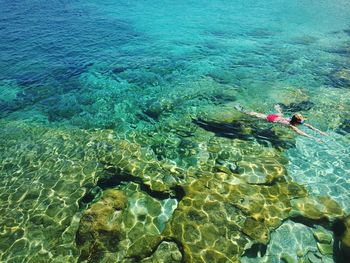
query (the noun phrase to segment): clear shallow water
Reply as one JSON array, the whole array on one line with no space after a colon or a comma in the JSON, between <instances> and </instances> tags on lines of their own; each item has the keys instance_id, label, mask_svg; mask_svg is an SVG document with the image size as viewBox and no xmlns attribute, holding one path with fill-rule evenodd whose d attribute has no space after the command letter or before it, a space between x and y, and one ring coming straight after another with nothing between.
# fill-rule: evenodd
<instances>
[{"instance_id":1,"label":"clear shallow water","mask_svg":"<svg viewBox=\"0 0 350 263\"><path fill-rule=\"evenodd\" d=\"M303 185L311 197L327 196L335 200L344 211L348 213L349 170L347 159L349 146L350 88L350 7L348 1L243 1L189 1L143 1L108 1L103 3L88 1L0 1L0 55L1 183L1 260L10 262L45 261L48 257L57 262L77 261L83 250L76 240L81 219L92 201L97 202L104 191L111 188L120 189L128 198L128 205L118 222L126 227L119 231L137 234L123 236L116 251L102 245L97 261L112 259L127 260L121 251L136 251L132 246L149 226L162 231L166 220L170 228L159 234L183 244L192 244L195 234L181 239L171 218L182 218L184 228L191 226L191 233L201 232L202 221L187 224L181 213L189 208L172 191L176 185L185 186L186 198L200 202L196 186L208 183L204 177L224 185L252 185L269 202L259 185L272 183L278 178ZM283 103L287 115L297 110L308 116L310 123L331 134L321 146L308 139L297 137L285 128L242 116L232 109L237 102L250 109L262 112L272 112L274 103ZM231 238L231 242L237 249L207 243L185 247L185 260L199 260L210 256L199 256L196 251L210 247L226 256L226 262L238 258L251 243L264 241L245 230L244 224L236 227L239 231L234 236L248 236L247 241ZM230 213L224 205L232 200L223 198L221 191L214 189L206 194L220 201L217 210L226 213L227 225L234 218L253 218L256 211L251 207ZM131 217L131 222L145 221L145 228L134 227L124 222L137 205L140 195L146 195L146 210L158 206L151 219L140 216ZM123 170L137 180L123 179L124 185L110 181L101 184L101 178L120 176L120 172L108 173L110 167ZM266 225L270 232L279 227L277 222ZM128 194L136 182L140 188L135 188L139 195ZM215 213L205 206L197 209L211 215ZM158 192L172 192L170 196L160 198ZM214 229L223 224L211 219ZM179 209L165 207L167 203L175 204ZM151 254L139 252L138 257L145 258ZM282 213L277 217L282 220L289 216ZM158 193L150 192L145 185Z\"/></svg>"}]
</instances>

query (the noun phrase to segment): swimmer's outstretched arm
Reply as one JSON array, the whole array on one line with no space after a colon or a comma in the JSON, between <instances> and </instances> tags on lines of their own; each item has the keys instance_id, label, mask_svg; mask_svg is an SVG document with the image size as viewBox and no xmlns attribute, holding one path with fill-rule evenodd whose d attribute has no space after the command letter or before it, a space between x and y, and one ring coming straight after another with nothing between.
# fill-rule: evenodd
<instances>
[{"instance_id":1,"label":"swimmer's outstretched arm","mask_svg":"<svg viewBox=\"0 0 350 263\"><path fill-rule=\"evenodd\" d=\"M309 124L306 123L303 125L311 129L320 133L321 135L328 136L328 134L324 132L323 132Z\"/></svg>"},{"instance_id":2,"label":"swimmer's outstretched arm","mask_svg":"<svg viewBox=\"0 0 350 263\"><path fill-rule=\"evenodd\" d=\"M319 142L323 142L323 141L317 138L306 133L302 131L296 127L292 125L288 126L295 131L297 133L303 136L311 138Z\"/></svg>"}]
</instances>

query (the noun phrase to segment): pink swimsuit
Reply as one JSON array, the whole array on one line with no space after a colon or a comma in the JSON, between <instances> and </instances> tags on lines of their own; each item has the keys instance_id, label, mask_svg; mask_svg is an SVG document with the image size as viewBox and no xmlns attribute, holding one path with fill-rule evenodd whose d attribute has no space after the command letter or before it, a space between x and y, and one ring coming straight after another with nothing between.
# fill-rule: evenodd
<instances>
[{"instance_id":1,"label":"pink swimsuit","mask_svg":"<svg viewBox=\"0 0 350 263\"><path fill-rule=\"evenodd\" d=\"M272 122L276 122L276 121L280 116L277 114L270 114L268 115L267 115L266 119L268 120L266 121Z\"/></svg>"}]
</instances>

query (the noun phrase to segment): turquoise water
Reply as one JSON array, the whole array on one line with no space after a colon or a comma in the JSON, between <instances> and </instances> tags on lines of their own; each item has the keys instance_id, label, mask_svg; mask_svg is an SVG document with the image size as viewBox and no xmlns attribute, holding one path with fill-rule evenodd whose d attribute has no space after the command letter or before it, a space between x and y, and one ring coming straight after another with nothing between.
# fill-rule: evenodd
<instances>
[{"instance_id":1,"label":"turquoise water","mask_svg":"<svg viewBox=\"0 0 350 263\"><path fill-rule=\"evenodd\" d=\"M80 1L0 1L0 262L129 262L133 260L145 262L180 262L249 261L250 248L257 244L266 246L268 253L258 260L278 262L283 247L273 247L280 239L280 231L290 230L291 240L296 240L306 226L290 210L294 210L293 199L309 198L326 217L330 224L302 212L296 212L331 233L331 222L349 213L350 168L349 164L350 100L350 4L347 0L296 1L273 0L259 1ZM294 134L289 129L241 114L233 108L237 103L256 112L272 113L275 104L280 103L286 115L299 112L308 117L308 122L329 134L322 144ZM302 240L287 252L294 258L310 257L311 252L333 263L334 257L320 254L311 233L306 241L309 253L296 253L304 247ZM115 195L126 201L111 213L115 204L105 201L108 190L117 190ZM302 188L305 194L288 192L292 185ZM87 238L87 232L99 240L98 245ZM320 134L303 128L306 132L321 138ZM293 232L293 223L301 230Z\"/></svg>"}]
</instances>

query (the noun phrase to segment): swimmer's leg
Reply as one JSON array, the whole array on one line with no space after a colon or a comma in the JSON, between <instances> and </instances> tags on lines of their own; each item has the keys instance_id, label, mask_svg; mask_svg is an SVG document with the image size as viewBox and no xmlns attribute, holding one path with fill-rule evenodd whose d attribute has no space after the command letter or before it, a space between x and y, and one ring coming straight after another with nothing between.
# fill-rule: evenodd
<instances>
[{"instance_id":1,"label":"swimmer's leg","mask_svg":"<svg viewBox=\"0 0 350 263\"><path fill-rule=\"evenodd\" d=\"M237 110L243 113L259 118L266 119L267 117L267 115L265 114L255 112L251 112L244 109L241 105L238 104L234 106L236 110Z\"/></svg>"},{"instance_id":2,"label":"swimmer's leg","mask_svg":"<svg viewBox=\"0 0 350 263\"><path fill-rule=\"evenodd\" d=\"M265 114L254 112L244 112L247 114L258 118L265 119L267 118L267 115Z\"/></svg>"}]
</instances>

